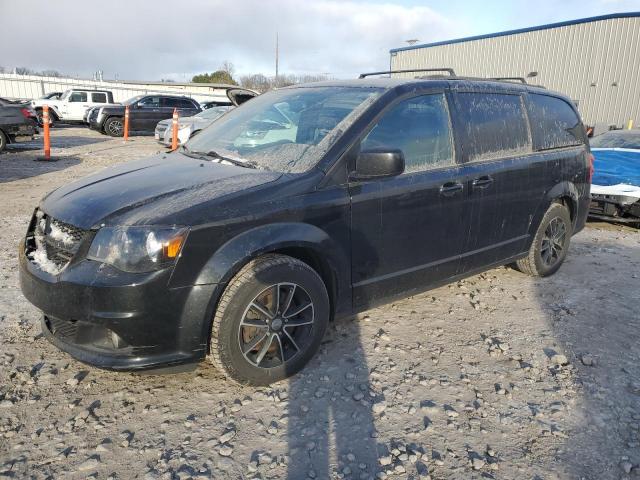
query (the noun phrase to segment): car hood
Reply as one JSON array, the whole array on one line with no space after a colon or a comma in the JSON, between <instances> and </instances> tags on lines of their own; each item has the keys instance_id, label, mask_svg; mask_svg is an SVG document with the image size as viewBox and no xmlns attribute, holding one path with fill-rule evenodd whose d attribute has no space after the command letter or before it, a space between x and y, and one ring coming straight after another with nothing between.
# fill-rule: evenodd
<instances>
[{"instance_id":1,"label":"car hood","mask_svg":"<svg viewBox=\"0 0 640 480\"><path fill-rule=\"evenodd\" d=\"M181 117L179 120L179 124L194 126L204 126L209 124L213 122L213 120L200 117L190 116L192 117ZM158 122L158 126L163 126L168 128L172 124L172 119L166 119Z\"/></svg>"},{"instance_id":2,"label":"car hood","mask_svg":"<svg viewBox=\"0 0 640 480\"><path fill-rule=\"evenodd\" d=\"M110 168L57 189L44 198L40 207L47 214L61 221L83 229L97 228L102 225L135 225L180 224L185 217L184 212L206 203L216 202L225 197L277 180L282 173L251 169L194 158L176 152L172 154L162 154ZM197 221L192 215L189 222ZM208 209L200 209L205 214ZM203 223L209 218L202 218Z\"/></svg>"}]
</instances>

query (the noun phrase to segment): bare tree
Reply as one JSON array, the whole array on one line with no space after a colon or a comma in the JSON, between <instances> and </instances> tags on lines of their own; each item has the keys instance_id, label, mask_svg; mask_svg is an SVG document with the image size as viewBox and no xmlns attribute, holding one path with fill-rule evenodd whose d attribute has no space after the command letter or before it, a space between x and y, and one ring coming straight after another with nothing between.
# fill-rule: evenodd
<instances>
[{"instance_id":1,"label":"bare tree","mask_svg":"<svg viewBox=\"0 0 640 480\"><path fill-rule=\"evenodd\" d=\"M227 60L225 60L221 65L219 69L220 70L228 73L229 77L233 78L235 72L235 68L233 64Z\"/></svg>"},{"instance_id":2,"label":"bare tree","mask_svg":"<svg viewBox=\"0 0 640 480\"><path fill-rule=\"evenodd\" d=\"M33 70L30 69L26 67L15 67L14 72L15 74L24 75L29 75L34 74Z\"/></svg>"},{"instance_id":3,"label":"bare tree","mask_svg":"<svg viewBox=\"0 0 640 480\"><path fill-rule=\"evenodd\" d=\"M280 88L291 85L303 83L309 83L329 80L330 78L325 75L278 75L278 77L271 77L269 78L262 74L243 75L239 78L241 86L263 93L274 88Z\"/></svg>"}]
</instances>

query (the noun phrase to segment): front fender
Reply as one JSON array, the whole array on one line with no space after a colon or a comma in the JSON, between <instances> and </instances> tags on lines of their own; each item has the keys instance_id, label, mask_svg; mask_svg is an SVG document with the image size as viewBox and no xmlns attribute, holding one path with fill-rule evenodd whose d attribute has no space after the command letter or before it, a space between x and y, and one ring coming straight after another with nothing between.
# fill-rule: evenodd
<instances>
[{"instance_id":1,"label":"front fender","mask_svg":"<svg viewBox=\"0 0 640 480\"><path fill-rule=\"evenodd\" d=\"M332 271L337 272L343 269L349 263L346 254L326 232L311 224L295 222L285 222L258 226L244 232L230 239L219 248L215 252L204 265L197 278L196 284L226 283L250 260L260 255L282 249L295 247L308 249L324 260Z\"/></svg>"},{"instance_id":2,"label":"front fender","mask_svg":"<svg viewBox=\"0 0 640 480\"><path fill-rule=\"evenodd\" d=\"M215 284L201 327L201 342L208 341L212 320L217 305L226 285L241 268L252 259L267 253L289 248L302 248L313 253L324 262L325 266L334 277L334 289L335 301L342 305L335 305L336 310L343 310L350 307L350 296L345 294L350 282L350 266L347 255L331 237L321 229L311 224L293 222L263 225L253 228L233 237L216 250L204 265L197 277L196 285L208 285Z\"/></svg>"}]
</instances>

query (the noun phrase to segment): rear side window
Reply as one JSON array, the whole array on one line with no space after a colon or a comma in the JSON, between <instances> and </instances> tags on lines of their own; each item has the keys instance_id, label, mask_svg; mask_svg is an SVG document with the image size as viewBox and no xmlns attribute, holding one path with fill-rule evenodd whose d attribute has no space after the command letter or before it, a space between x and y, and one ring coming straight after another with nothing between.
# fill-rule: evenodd
<instances>
[{"instance_id":1,"label":"rear side window","mask_svg":"<svg viewBox=\"0 0 640 480\"><path fill-rule=\"evenodd\" d=\"M469 161L482 161L528 153L531 149L531 144L524 106L520 95L485 93L458 93L457 97L461 118L462 132L465 137L465 147Z\"/></svg>"},{"instance_id":2,"label":"rear side window","mask_svg":"<svg viewBox=\"0 0 640 480\"><path fill-rule=\"evenodd\" d=\"M564 100L546 95L534 94L529 94L529 115L533 140L533 145L536 150L544 150L584 144L584 132L579 119L572 107Z\"/></svg>"},{"instance_id":3,"label":"rear side window","mask_svg":"<svg viewBox=\"0 0 640 480\"><path fill-rule=\"evenodd\" d=\"M196 108L192 102L190 100L186 99L178 99L178 108L189 109L191 109Z\"/></svg>"},{"instance_id":4,"label":"rear side window","mask_svg":"<svg viewBox=\"0 0 640 480\"><path fill-rule=\"evenodd\" d=\"M92 93L92 101L96 103L107 103L107 97L106 93Z\"/></svg>"},{"instance_id":5,"label":"rear side window","mask_svg":"<svg viewBox=\"0 0 640 480\"><path fill-rule=\"evenodd\" d=\"M179 102L179 100L175 98L162 98L162 106L165 107L178 108L180 107Z\"/></svg>"},{"instance_id":6,"label":"rear side window","mask_svg":"<svg viewBox=\"0 0 640 480\"><path fill-rule=\"evenodd\" d=\"M431 94L403 100L389 109L377 123L361 143L361 150L380 149L399 149L403 152L405 159L405 172L409 173L437 167L454 165L451 130L448 110L446 100L443 94Z\"/></svg>"}]
</instances>

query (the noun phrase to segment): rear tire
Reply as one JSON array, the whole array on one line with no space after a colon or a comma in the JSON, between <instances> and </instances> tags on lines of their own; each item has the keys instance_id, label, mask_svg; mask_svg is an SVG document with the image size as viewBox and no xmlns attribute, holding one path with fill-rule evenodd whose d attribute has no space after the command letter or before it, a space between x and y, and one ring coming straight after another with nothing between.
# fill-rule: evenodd
<instances>
[{"instance_id":1,"label":"rear tire","mask_svg":"<svg viewBox=\"0 0 640 480\"><path fill-rule=\"evenodd\" d=\"M553 203L546 212L537 230L529 250L528 255L524 258L516 261L516 268L523 273L533 276L545 277L554 274L560 267L566 258L572 233L572 222L567 207L559 203Z\"/></svg>"},{"instance_id":2,"label":"rear tire","mask_svg":"<svg viewBox=\"0 0 640 480\"><path fill-rule=\"evenodd\" d=\"M7 137L4 133L4 132L0 130L0 153L4 151L6 148L8 142Z\"/></svg>"},{"instance_id":3,"label":"rear tire","mask_svg":"<svg viewBox=\"0 0 640 480\"><path fill-rule=\"evenodd\" d=\"M302 369L318 350L329 321L330 309L329 299L325 285L318 273L306 264L290 256L269 254L250 261L228 284L222 296L213 320L211 336L210 360L216 368L237 383L255 385L267 385L293 375Z\"/></svg>"},{"instance_id":4,"label":"rear tire","mask_svg":"<svg viewBox=\"0 0 640 480\"><path fill-rule=\"evenodd\" d=\"M104 126L104 130L107 135L114 137L123 137L124 128L123 119L120 117L110 117L105 121Z\"/></svg>"}]
</instances>

